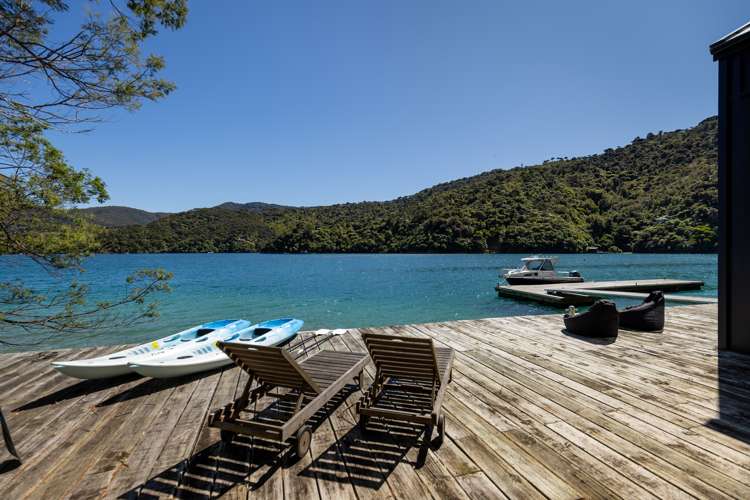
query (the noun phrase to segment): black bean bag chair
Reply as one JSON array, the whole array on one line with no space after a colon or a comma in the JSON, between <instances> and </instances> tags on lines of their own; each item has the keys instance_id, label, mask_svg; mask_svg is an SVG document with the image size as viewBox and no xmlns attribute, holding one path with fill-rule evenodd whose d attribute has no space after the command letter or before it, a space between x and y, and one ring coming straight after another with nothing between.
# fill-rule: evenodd
<instances>
[{"instance_id":1,"label":"black bean bag chair","mask_svg":"<svg viewBox=\"0 0 750 500\"><path fill-rule=\"evenodd\" d=\"M631 306L619 312L619 320L622 327L629 329L645 331L663 331L665 314L665 300L662 291L654 291L649 294L642 304L635 306Z\"/></svg>"},{"instance_id":2,"label":"black bean bag chair","mask_svg":"<svg viewBox=\"0 0 750 500\"><path fill-rule=\"evenodd\" d=\"M618 333L619 323L619 317L618 312L614 303L608 300L598 300L586 311L579 314L572 315L565 314L564 319L565 327L568 332L573 334L590 337L603 338L616 337Z\"/></svg>"}]
</instances>

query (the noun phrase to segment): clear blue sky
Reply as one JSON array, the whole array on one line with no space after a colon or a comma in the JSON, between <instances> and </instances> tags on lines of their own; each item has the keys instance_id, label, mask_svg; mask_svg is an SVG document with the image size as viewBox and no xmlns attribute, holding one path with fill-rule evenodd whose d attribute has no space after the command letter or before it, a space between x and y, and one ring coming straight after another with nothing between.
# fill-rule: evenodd
<instances>
[{"instance_id":1,"label":"clear blue sky","mask_svg":"<svg viewBox=\"0 0 750 500\"><path fill-rule=\"evenodd\" d=\"M716 112L717 69L708 52L707 45L750 19L748 0L658 1L512 1L224 2L191 1L187 26L178 32L164 32L150 47L167 58L165 76L177 82L178 90L161 103L147 104L137 113L113 112L93 133L55 138L75 166L89 168L108 182L112 203L157 211L175 211L233 201L261 201L294 205L313 205L366 200L384 200L410 194L434 184L496 168L535 164L551 157L585 155L623 144L646 132L689 127Z\"/></svg>"}]
</instances>

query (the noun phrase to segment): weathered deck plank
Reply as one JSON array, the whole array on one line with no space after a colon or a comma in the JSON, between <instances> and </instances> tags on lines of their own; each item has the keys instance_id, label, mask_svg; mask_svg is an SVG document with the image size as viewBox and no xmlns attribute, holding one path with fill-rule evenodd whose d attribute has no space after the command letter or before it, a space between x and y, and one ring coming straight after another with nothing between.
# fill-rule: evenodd
<instances>
[{"instance_id":1,"label":"weathered deck plank","mask_svg":"<svg viewBox=\"0 0 750 500\"><path fill-rule=\"evenodd\" d=\"M81 382L65 378L51 370L49 360L96 355L117 347L38 354L0 354L0 397L25 465L0 476L0 489L6 498L132 497L333 498L648 498L655 497L750 498L750 356L716 352L716 305L694 305L667 309L667 326L662 334L622 332L614 343L598 343L564 335L559 315L487 319L367 329L384 333L426 337L456 350L453 380L446 394L447 436L441 449L429 451L422 468L415 469L421 429L385 424L365 437L359 432L354 406L360 393L354 390L320 414L309 454L294 462L286 449L260 439L240 438L230 446L220 442L217 431L203 426L208 411L236 398L247 378L235 368L167 382L126 377L112 381ZM343 351L364 351L358 329L329 340L322 348ZM366 367L366 381L373 380L373 365ZM320 345L300 354L308 356L321 349Z\"/></svg>"}]
</instances>

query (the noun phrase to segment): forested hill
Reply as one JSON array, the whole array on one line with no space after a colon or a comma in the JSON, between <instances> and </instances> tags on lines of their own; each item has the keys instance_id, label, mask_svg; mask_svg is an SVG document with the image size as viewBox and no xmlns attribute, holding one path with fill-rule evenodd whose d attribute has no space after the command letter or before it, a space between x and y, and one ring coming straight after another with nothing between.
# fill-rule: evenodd
<instances>
[{"instance_id":1,"label":"forested hill","mask_svg":"<svg viewBox=\"0 0 750 500\"><path fill-rule=\"evenodd\" d=\"M79 209L84 213L92 216L94 222L100 225L110 227L116 227L140 224L146 224L171 214L159 212L150 212L134 208L119 206L101 206Z\"/></svg>"},{"instance_id":2,"label":"forested hill","mask_svg":"<svg viewBox=\"0 0 750 500\"><path fill-rule=\"evenodd\" d=\"M493 171L439 185L410 196L386 202L368 202L308 208L297 208L268 205L242 211L234 204L173 214L145 225L108 229L104 235L103 249L114 252L228 252L251 251L288 252L533 252L540 251L569 252L583 251L592 246L611 251L715 251L717 243L717 120L714 116L689 129L648 135L625 146L587 157L551 160L536 166Z\"/></svg>"}]
</instances>

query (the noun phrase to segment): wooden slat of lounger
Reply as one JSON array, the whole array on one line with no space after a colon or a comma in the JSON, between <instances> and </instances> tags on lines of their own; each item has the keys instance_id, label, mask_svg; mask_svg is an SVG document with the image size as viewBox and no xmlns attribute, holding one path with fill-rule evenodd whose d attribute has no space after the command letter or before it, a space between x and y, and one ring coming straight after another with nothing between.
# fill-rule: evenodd
<instances>
[{"instance_id":1,"label":"wooden slat of lounger","mask_svg":"<svg viewBox=\"0 0 750 500\"><path fill-rule=\"evenodd\" d=\"M428 375L424 375L413 373L407 373L403 371L382 370L381 368L380 374L386 377L406 378L413 379L417 380L430 381L434 380L434 375L430 374Z\"/></svg>"},{"instance_id":2,"label":"wooden slat of lounger","mask_svg":"<svg viewBox=\"0 0 750 500\"><path fill-rule=\"evenodd\" d=\"M413 342L411 338L406 341L398 340L384 340L384 336L377 336L374 341L372 335L365 335L364 340L374 362L383 376L392 376L411 377L421 380L433 380L437 375L435 361L431 340L425 343L421 338L419 342Z\"/></svg>"},{"instance_id":3,"label":"wooden slat of lounger","mask_svg":"<svg viewBox=\"0 0 750 500\"><path fill-rule=\"evenodd\" d=\"M437 374L433 362L428 366L418 364L412 365L406 359L404 362L380 361L375 358L375 365L380 369L382 374L386 376L403 377L412 377L419 380L431 380L435 378ZM437 366L442 379L446 377L449 366L447 361Z\"/></svg>"},{"instance_id":4,"label":"wooden slat of lounger","mask_svg":"<svg viewBox=\"0 0 750 500\"><path fill-rule=\"evenodd\" d=\"M429 357L419 358L413 355L406 355L402 353L398 355L393 354L391 355L384 355L383 353L375 351L371 355L372 361L378 364L384 363L407 364L410 366L421 367L432 369L434 366L434 361L431 355Z\"/></svg>"},{"instance_id":5,"label":"wooden slat of lounger","mask_svg":"<svg viewBox=\"0 0 750 500\"><path fill-rule=\"evenodd\" d=\"M366 346L370 349L380 349L387 352L411 352L427 354L432 352L433 343L431 339L422 339L411 337L376 335L364 333L363 338Z\"/></svg>"},{"instance_id":6,"label":"wooden slat of lounger","mask_svg":"<svg viewBox=\"0 0 750 500\"><path fill-rule=\"evenodd\" d=\"M342 367L351 365L351 363L355 361L355 358L349 358L349 357L339 360L335 362L328 358L317 359L317 355L304 361L307 366Z\"/></svg>"},{"instance_id":7,"label":"wooden slat of lounger","mask_svg":"<svg viewBox=\"0 0 750 500\"><path fill-rule=\"evenodd\" d=\"M361 359L362 353L347 353L335 351L328 351L324 350L316 353L312 356L304 360L302 363L308 363L325 360L335 361L351 365L353 361Z\"/></svg>"},{"instance_id":8,"label":"wooden slat of lounger","mask_svg":"<svg viewBox=\"0 0 750 500\"><path fill-rule=\"evenodd\" d=\"M404 351L412 351L418 353L429 353L431 347L429 344L421 343L417 344L401 341L399 337L394 336L394 340L389 341L382 339L373 340L368 337L365 343L371 348L378 348L387 351L403 352Z\"/></svg>"},{"instance_id":9,"label":"wooden slat of lounger","mask_svg":"<svg viewBox=\"0 0 750 500\"><path fill-rule=\"evenodd\" d=\"M262 354L246 351L239 350L235 351L232 351L232 357L239 359L246 360L258 366L266 367L269 369L279 369L288 370L294 372L295 370L289 366L289 364L283 358L279 358L275 356L269 356Z\"/></svg>"},{"instance_id":10,"label":"wooden slat of lounger","mask_svg":"<svg viewBox=\"0 0 750 500\"><path fill-rule=\"evenodd\" d=\"M335 360L346 359L359 359L362 353L344 352L328 350L322 350L315 353L313 358L307 359L331 359Z\"/></svg>"},{"instance_id":11,"label":"wooden slat of lounger","mask_svg":"<svg viewBox=\"0 0 750 500\"><path fill-rule=\"evenodd\" d=\"M302 380L302 378L298 372L287 365L278 364L278 365L264 363L255 358L247 357L241 354L234 356L231 358L243 363L247 369L247 371L251 371L256 374L261 375L271 373L287 376L293 378Z\"/></svg>"},{"instance_id":12,"label":"wooden slat of lounger","mask_svg":"<svg viewBox=\"0 0 750 500\"><path fill-rule=\"evenodd\" d=\"M399 348L404 350L423 351L432 347L427 343L422 342L416 343L402 340L401 337L394 336L390 341L383 338L373 339L368 336L365 342L367 346L375 347L390 350L394 349L393 345L397 345Z\"/></svg>"},{"instance_id":13,"label":"wooden slat of lounger","mask_svg":"<svg viewBox=\"0 0 750 500\"><path fill-rule=\"evenodd\" d=\"M402 354L400 358L383 356L377 352L373 352L371 357L378 366L383 365L404 366L414 368L419 368L427 370L434 370L435 362L432 358L428 359L412 359L412 357Z\"/></svg>"},{"instance_id":14,"label":"wooden slat of lounger","mask_svg":"<svg viewBox=\"0 0 750 500\"><path fill-rule=\"evenodd\" d=\"M313 379L321 388L325 388L335 382L362 358L362 354L358 353L342 353L331 351L322 351L300 363L300 367L311 375Z\"/></svg>"},{"instance_id":15,"label":"wooden slat of lounger","mask_svg":"<svg viewBox=\"0 0 750 500\"><path fill-rule=\"evenodd\" d=\"M250 347L242 344L219 343L219 347L244 369L250 372L263 382L278 386L292 388L299 388L306 392L320 392L320 387L303 372L299 368L296 364L281 348L254 346Z\"/></svg>"},{"instance_id":16,"label":"wooden slat of lounger","mask_svg":"<svg viewBox=\"0 0 750 500\"><path fill-rule=\"evenodd\" d=\"M273 378L281 378L285 379L295 387L300 386L305 386L305 379L297 373L280 369L270 369L265 367L261 367L251 362L244 362L240 365L249 373L252 373L258 378L262 380Z\"/></svg>"},{"instance_id":17,"label":"wooden slat of lounger","mask_svg":"<svg viewBox=\"0 0 750 500\"><path fill-rule=\"evenodd\" d=\"M266 371L277 371L286 372L299 376L299 373L287 364L279 362L265 360L254 356L250 356L244 353L236 353L231 356L232 359L243 362L247 367L247 369L257 372Z\"/></svg>"},{"instance_id":18,"label":"wooden slat of lounger","mask_svg":"<svg viewBox=\"0 0 750 500\"><path fill-rule=\"evenodd\" d=\"M435 347L435 351L436 359L441 375L441 380L446 380L454 358L455 352L453 349L449 348Z\"/></svg>"},{"instance_id":19,"label":"wooden slat of lounger","mask_svg":"<svg viewBox=\"0 0 750 500\"><path fill-rule=\"evenodd\" d=\"M432 356L431 348L428 346L418 346L414 347L407 344L401 345L401 343L393 343L396 345L385 345L379 342L377 343L371 342L366 344L371 355L378 355L399 357L399 356L417 360L426 357L431 360Z\"/></svg>"},{"instance_id":20,"label":"wooden slat of lounger","mask_svg":"<svg viewBox=\"0 0 750 500\"><path fill-rule=\"evenodd\" d=\"M411 364L406 360L402 362L388 361L384 361L374 358L375 365L382 369L387 368L395 370L400 370L407 372L423 373L432 375L436 371L433 362L429 365Z\"/></svg>"},{"instance_id":21,"label":"wooden slat of lounger","mask_svg":"<svg viewBox=\"0 0 750 500\"><path fill-rule=\"evenodd\" d=\"M313 360L304 364L306 371L315 370L324 371L328 372L332 371L337 372L342 370L351 365L352 361L347 360L347 363L331 363L326 360L321 361L319 360Z\"/></svg>"},{"instance_id":22,"label":"wooden slat of lounger","mask_svg":"<svg viewBox=\"0 0 750 500\"><path fill-rule=\"evenodd\" d=\"M321 373L340 373L348 369L355 360L348 360L344 363L331 363L327 361L313 360L313 361L304 363L305 371L312 373L316 372Z\"/></svg>"},{"instance_id":23,"label":"wooden slat of lounger","mask_svg":"<svg viewBox=\"0 0 750 500\"><path fill-rule=\"evenodd\" d=\"M419 344L428 345L432 345L431 339L427 338L411 337L399 337L399 340L405 343L419 345ZM383 340L390 341L395 337L393 335L389 335L369 333L363 333L363 338L365 338L365 342L367 345L367 339L376 340Z\"/></svg>"}]
</instances>

